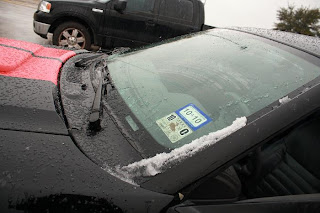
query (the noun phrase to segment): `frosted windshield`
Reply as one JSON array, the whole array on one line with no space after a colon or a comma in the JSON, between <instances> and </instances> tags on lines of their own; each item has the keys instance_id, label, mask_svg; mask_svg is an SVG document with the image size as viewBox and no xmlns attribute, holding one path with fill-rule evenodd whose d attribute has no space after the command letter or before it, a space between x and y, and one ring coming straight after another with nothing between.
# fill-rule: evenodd
<instances>
[{"instance_id":1,"label":"frosted windshield","mask_svg":"<svg viewBox=\"0 0 320 213\"><path fill-rule=\"evenodd\" d=\"M124 100L135 116L159 144L169 148L179 147L190 142L195 139L207 134L229 126L236 118L251 115L320 75L319 67L297 56L257 39L253 36L243 33L226 30L213 30L196 36L187 36L177 41L113 58L108 65L109 70L116 87Z\"/></svg>"}]
</instances>

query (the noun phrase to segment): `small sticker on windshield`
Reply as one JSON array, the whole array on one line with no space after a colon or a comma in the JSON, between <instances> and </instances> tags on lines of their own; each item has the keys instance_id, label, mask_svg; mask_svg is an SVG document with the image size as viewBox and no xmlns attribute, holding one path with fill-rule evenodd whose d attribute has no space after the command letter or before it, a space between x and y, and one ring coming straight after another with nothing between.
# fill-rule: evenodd
<instances>
[{"instance_id":1,"label":"small sticker on windshield","mask_svg":"<svg viewBox=\"0 0 320 213\"><path fill-rule=\"evenodd\" d=\"M212 119L203 112L197 107L193 104L189 104L185 106L176 111L176 114L187 123L190 128L194 131L195 131L200 128L212 121Z\"/></svg>"},{"instance_id":2,"label":"small sticker on windshield","mask_svg":"<svg viewBox=\"0 0 320 213\"><path fill-rule=\"evenodd\" d=\"M125 117L126 120L134 132L135 131L139 130L139 128L130 115L129 115Z\"/></svg>"},{"instance_id":3,"label":"small sticker on windshield","mask_svg":"<svg viewBox=\"0 0 320 213\"><path fill-rule=\"evenodd\" d=\"M156 122L161 129L166 135L172 143L176 143L177 142L183 138L189 135L193 132L188 126L177 114L173 112L173 113L170 114L156 121Z\"/></svg>"}]
</instances>

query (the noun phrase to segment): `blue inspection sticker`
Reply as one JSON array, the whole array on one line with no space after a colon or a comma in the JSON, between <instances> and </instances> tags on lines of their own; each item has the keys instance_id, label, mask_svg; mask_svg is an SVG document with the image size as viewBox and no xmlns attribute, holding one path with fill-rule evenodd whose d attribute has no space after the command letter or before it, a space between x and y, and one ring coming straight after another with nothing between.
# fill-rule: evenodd
<instances>
[{"instance_id":1,"label":"blue inspection sticker","mask_svg":"<svg viewBox=\"0 0 320 213\"><path fill-rule=\"evenodd\" d=\"M195 131L196 130L207 124L213 120L203 112L197 107L193 104L191 103L183 107L176 111L176 113L181 119L185 121L190 128Z\"/></svg>"}]
</instances>

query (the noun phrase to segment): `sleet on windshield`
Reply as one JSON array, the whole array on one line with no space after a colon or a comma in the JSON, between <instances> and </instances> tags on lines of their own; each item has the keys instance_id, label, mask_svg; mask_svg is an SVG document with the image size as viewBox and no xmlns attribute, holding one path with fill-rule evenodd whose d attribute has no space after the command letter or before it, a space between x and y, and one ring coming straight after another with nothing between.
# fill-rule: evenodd
<instances>
[{"instance_id":1,"label":"sleet on windshield","mask_svg":"<svg viewBox=\"0 0 320 213\"><path fill-rule=\"evenodd\" d=\"M250 115L283 97L292 91L313 79L319 75L319 67L297 56L257 39L252 35L226 30L213 30L197 36L187 36L173 42L116 57L109 61L108 67L117 90L134 115L158 143L167 148L176 148L188 143L195 139L207 134L229 126L236 118ZM127 120L134 129L135 125L131 118Z\"/></svg>"}]
</instances>

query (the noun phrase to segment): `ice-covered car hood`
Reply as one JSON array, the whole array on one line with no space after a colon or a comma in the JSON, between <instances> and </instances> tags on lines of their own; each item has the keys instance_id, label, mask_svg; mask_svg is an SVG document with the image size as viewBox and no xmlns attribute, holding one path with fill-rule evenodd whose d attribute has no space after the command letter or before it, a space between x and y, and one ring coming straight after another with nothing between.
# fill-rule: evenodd
<instances>
[{"instance_id":1,"label":"ice-covered car hood","mask_svg":"<svg viewBox=\"0 0 320 213\"><path fill-rule=\"evenodd\" d=\"M0 125L0 129L58 134L69 134L61 116L59 116L59 110L54 104L58 102L57 89L59 71L62 65L67 59L77 54L72 51L60 49L48 48L39 45L26 42L0 38Z\"/></svg>"}]
</instances>

